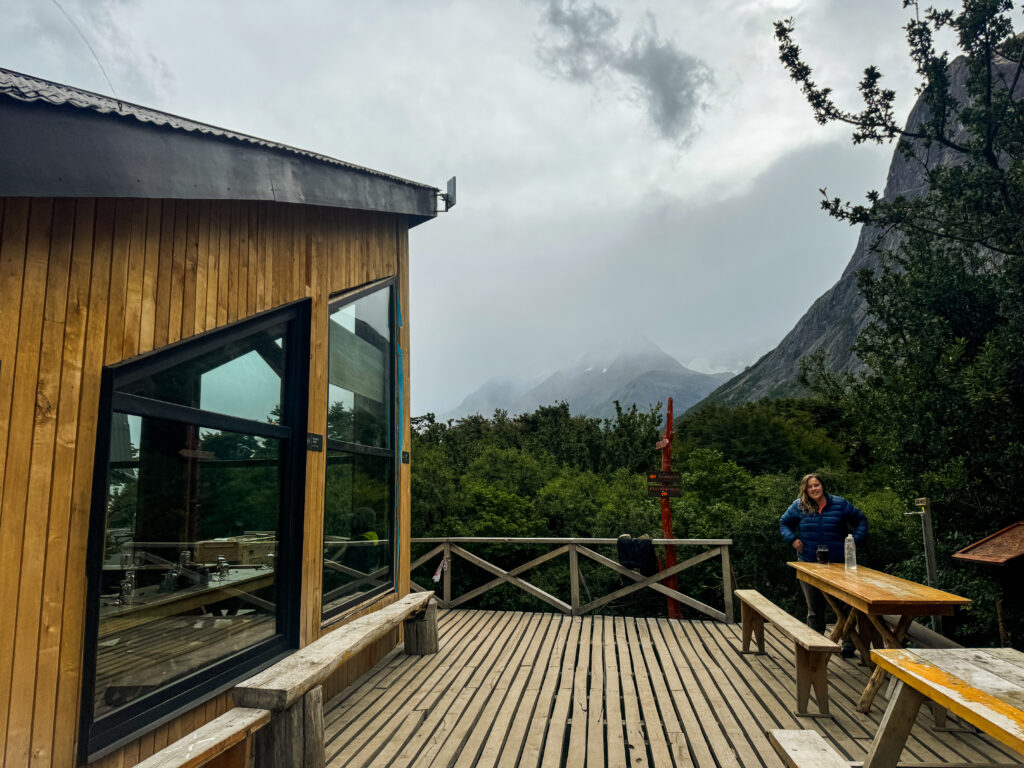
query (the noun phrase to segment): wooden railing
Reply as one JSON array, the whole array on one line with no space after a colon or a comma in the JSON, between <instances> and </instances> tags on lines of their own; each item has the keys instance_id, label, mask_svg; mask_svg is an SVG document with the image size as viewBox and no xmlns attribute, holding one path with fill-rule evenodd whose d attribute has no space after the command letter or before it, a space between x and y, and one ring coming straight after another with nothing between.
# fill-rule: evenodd
<instances>
[{"instance_id":1,"label":"wooden railing","mask_svg":"<svg viewBox=\"0 0 1024 768\"><path fill-rule=\"evenodd\" d=\"M709 548L651 576L646 577L595 551L596 546L616 546L617 539L606 538L517 538L495 537L438 537L434 538L412 538L412 544L436 544L431 549L411 563L412 571L434 560L444 565L441 570L441 608L457 608L502 584L511 584L565 614L577 616L589 613L616 600L644 589L653 590L720 621L732 623L733 619L733 581L730 554L731 539L654 539L650 542L657 547L671 545L677 549L697 547ZM713 558L720 558L724 600L723 610L719 610L662 583L666 579ZM581 555L635 582L584 604L580 597L581 575L579 565ZM555 548L508 571L469 551L463 545L471 544L508 545L547 545ZM527 571L563 555L568 556L570 604L520 577ZM453 560L458 557L496 577L492 580L456 597L452 597L452 580ZM428 591L414 581L410 584L413 591ZM444 560L436 560L440 554Z\"/></svg>"}]
</instances>

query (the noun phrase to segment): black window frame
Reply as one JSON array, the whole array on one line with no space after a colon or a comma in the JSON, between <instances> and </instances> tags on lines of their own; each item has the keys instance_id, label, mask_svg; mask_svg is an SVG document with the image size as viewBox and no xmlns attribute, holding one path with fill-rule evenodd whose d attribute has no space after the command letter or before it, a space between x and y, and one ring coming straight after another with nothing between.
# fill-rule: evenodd
<instances>
[{"instance_id":1,"label":"black window frame","mask_svg":"<svg viewBox=\"0 0 1024 768\"><path fill-rule=\"evenodd\" d=\"M326 463L331 451L342 451L350 453L377 456L391 459L391 479L388 502L390 521L388 556L391 568L390 583L356 595L325 610L323 603L323 564L320 570L320 600L321 626L330 625L366 602L397 591L398 585L398 543L400 538L398 509L399 497L399 432L402 427L397 421L396 391L399 339L398 276L394 275L352 290L337 293L328 298L328 334L330 316L339 309L380 290L388 290L389 305L388 314L390 341L389 370L387 379L390 434L389 447L383 448L324 437L325 483L321 493L326 494ZM320 534L321 548L325 531L322 523ZM330 407L328 385L325 409Z\"/></svg>"},{"instance_id":2,"label":"black window frame","mask_svg":"<svg viewBox=\"0 0 1024 768\"><path fill-rule=\"evenodd\" d=\"M106 367L102 373L86 562L87 587L78 753L80 763L94 761L193 708L299 648L302 587L302 571L310 351L311 299L305 298ZM112 421L114 412L161 418L216 429L273 437L282 441L282 466L280 524L275 581L277 592L276 631L273 637L195 671L98 719L93 720L106 515L107 484ZM260 422L115 391L116 387L131 383L273 326L288 324L280 425Z\"/></svg>"}]
</instances>

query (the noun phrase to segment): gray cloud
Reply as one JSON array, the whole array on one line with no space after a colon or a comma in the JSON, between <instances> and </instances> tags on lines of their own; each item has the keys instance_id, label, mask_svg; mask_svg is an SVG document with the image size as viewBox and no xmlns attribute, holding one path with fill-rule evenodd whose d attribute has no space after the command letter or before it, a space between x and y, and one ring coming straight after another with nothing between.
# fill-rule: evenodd
<instances>
[{"instance_id":1,"label":"gray cloud","mask_svg":"<svg viewBox=\"0 0 1024 768\"><path fill-rule=\"evenodd\" d=\"M125 0L52 0L15 5L4 17L11 37L5 41L3 65L9 68L110 95L137 102L152 103L158 94L173 82L172 72L161 59L140 47L122 27L121 18L131 4ZM45 60L45 68L35 64L41 59Z\"/></svg>"},{"instance_id":2,"label":"gray cloud","mask_svg":"<svg viewBox=\"0 0 1024 768\"><path fill-rule=\"evenodd\" d=\"M541 62L557 75L573 82L592 83L604 72L617 73L633 85L635 95L644 106L651 121L664 138L685 141L694 133L696 115L701 107L704 93L713 83L713 73L703 61L680 50L673 41L660 39L655 17L648 12L645 22L634 34L628 46L622 44L615 38L621 19L610 9L595 2L584 5L577 0L547 0L541 17L547 33L542 34L538 52Z\"/></svg>"}]
</instances>

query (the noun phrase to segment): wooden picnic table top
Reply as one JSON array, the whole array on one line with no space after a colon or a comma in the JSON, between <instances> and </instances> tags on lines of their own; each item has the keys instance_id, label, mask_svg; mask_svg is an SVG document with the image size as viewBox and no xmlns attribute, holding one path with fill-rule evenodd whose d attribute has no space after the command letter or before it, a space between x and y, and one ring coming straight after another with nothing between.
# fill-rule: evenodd
<instances>
[{"instance_id":1,"label":"wooden picnic table top","mask_svg":"<svg viewBox=\"0 0 1024 768\"><path fill-rule=\"evenodd\" d=\"M889 649L872 651L872 658L876 664L908 685L976 727L1024 755L1024 653L1013 649L952 648L948 649Z\"/></svg>"},{"instance_id":2,"label":"wooden picnic table top","mask_svg":"<svg viewBox=\"0 0 1024 768\"><path fill-rule=\"evenodd\" d=\"M848 571L841 563L822 564L799 561L792 561L788 564L796 569L798 578L822 590L867 615L876 615L894 614L904 616L951 615L957 606L970 604L972 600L862 566Z\"/></svg>"}]
</instances>

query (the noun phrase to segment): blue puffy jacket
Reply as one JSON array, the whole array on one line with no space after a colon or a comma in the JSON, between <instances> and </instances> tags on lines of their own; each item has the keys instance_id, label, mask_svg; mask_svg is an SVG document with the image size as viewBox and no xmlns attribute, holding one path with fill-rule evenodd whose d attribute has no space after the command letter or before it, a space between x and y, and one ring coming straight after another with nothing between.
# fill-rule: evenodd
<instances>
[{"instance_id":1,"label":"blue puffy jacket","mask_svg":"<svg viewBox=\"0 0 1024 768\"><path fill-rule=\"evenodd\" d=\"M803 551L798 555L801 561L815 562L818 544L827 544L831 562L842 562L844 558L844 541L847 534L852 533L858 546L865 540L868 530L868 522L864 514L848 501L841 497L826 494L826 504L821 513L803 511L799 498L793 502L780 519L780 534L790 543L799 538L803 544Z\"/></svg>"}]
</instances>

